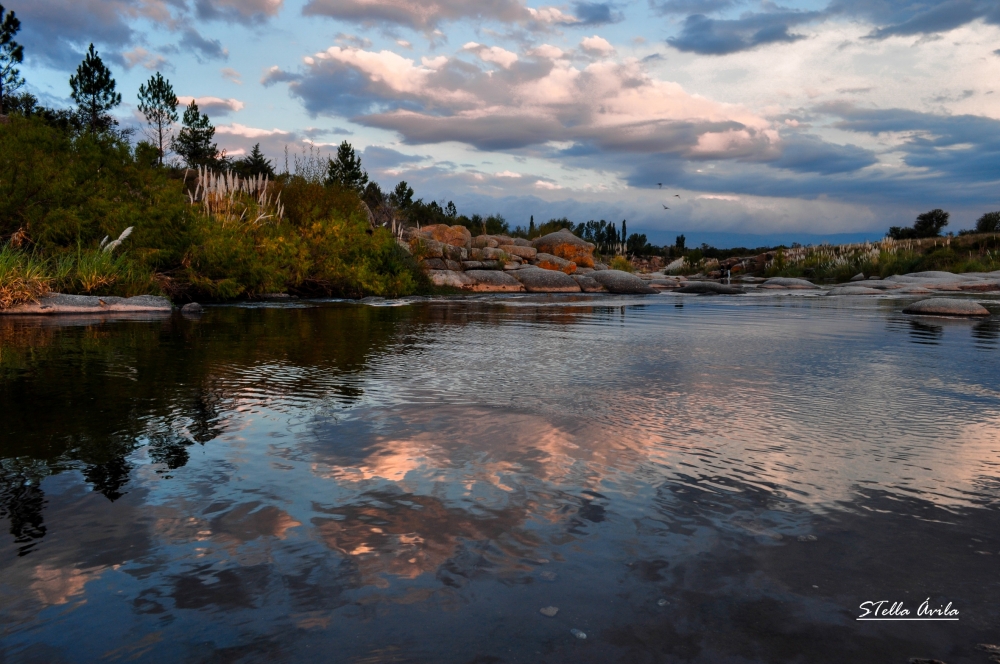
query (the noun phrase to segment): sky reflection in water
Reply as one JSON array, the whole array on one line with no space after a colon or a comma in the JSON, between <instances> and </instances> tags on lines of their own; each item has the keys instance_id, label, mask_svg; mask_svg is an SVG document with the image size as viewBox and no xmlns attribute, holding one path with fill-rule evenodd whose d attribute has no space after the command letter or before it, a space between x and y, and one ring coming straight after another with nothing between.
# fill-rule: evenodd
<instances>
[{"instance_id":1,"label":"sky reflection in water","mask_svg":"<svg viewBox=\"0 0 1000 664\"><path fill-rule=\"evenodd\" d=\"M996 322L911 320L899 314L900 302L801 298L731 299L659 296L645 299L487 298L480 302L433 302L389 309L341 304L291 308L213 308L201 318L114 321L0 321L0 396L5 418L0 440L3 575L0 579L0 661L553 661L732 661L889 662L922 655L952 662L985 662L974 644L997 639L997 562L1000 558L1000 385ZM929 596L960 608L959 623L857 623L860 602L890 598L915 606ZM554 619L537 613L549 605L561 608Z\"/></svg>"}]
</instances>

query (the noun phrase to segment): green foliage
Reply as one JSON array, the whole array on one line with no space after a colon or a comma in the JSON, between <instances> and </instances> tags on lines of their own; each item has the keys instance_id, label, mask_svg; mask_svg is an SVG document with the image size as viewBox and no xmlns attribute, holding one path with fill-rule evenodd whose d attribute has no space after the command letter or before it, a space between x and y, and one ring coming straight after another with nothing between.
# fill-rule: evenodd
<instances>
[{"instance_id":1,"label":"green foliage","mask_svg":"<svg viewBox=\"0 0 1000 664\"><path fill-rule=\"evenodd\" d=\"M675 249L680 252L682 252L685 250L686 240L685 236L682 234L677 236L676 235L675 244Z\"/></svg>"},{"instance_id":2,"label":"green foliage","mask_svg":"<svg viewBox=\"0 0 1000 664\"><path fill-rule=\"evenodd\" d=\"M391 203L397 208L404 211L410 208L413 204L414 189L408 186L407 181L402 181L396 185L393 191L389 196Z\"/></svg>"},{"instance_id":3,"label":"green foliage","mask_svg":"<svg viewBox=\"0 0 1000 664\"><path fill-rule=\"evenodd\" d=\"M329 160L326 183L329 185L336 184L346 189L353 190L359 194L363 192L368 181L368 175L361 165L361 159L356 154L350 143L345 140L339 145L336 159Z\"/></svg>"},{"instance_id":4,"label":"green foliage","mask_svg":"<svg viewBox=\"0 0 1000 664\"><path fill-rule=\"evenodd\" d=\"M116 84L110 72L91 43L84 60L77 68L77 73L70 78L71 96L77 103L81 113L86 119L91 133L108 129L117 123L106 113L121 103L121 95L115 91Z\"/></svg>"},{"instance_id":5,"label":"green foliage","mask_svg":"<svg viewBox=\"0 0 1000 664\"><path fill-rule=\"evenodd\" d=\"M39 259L33 254L17 249L9 242L0 246L0 309L34 300L48 292L51 280L47 263Z\"/></svg>"},{"instance_id":6,"label":"green foliage","mask_svg":"<svg viewBox=\"0 0 1000 664\"><path fill-rule=\"evenodd\" d=\"M1000 232L1000 211L986 212L977 220L975 229L977 233L995 233Z\"/></svg>"},{"instance_id":7,"label":"green foliage","mask_svg":"<svg viewBox=\"0 0 1000 664\"><path fill-rule=\"evenodd\" d=\"M626 252L635 255L648 255L654 252L654 247L649 244L645 234L637 234L633 233L628 238L626 245Z\"/></svg>"},{"instance_id":8,"label":"green foliage","mask_svg":"<svg viewBox=\"0 0 1000 664\"><path fill-rule=\"evenodd\" d=\"M942 209L935 209L918 215L913 228L897 227L891 227L887 235L895 240L939 237L942 229L948 225L950 214Z\"/></svg>"},{"instance_id":9,"label":"green foliage","mask_svg":"<svg viewBox=\"0 0 1000 664\"><path fill-rule=\"evenodd\" d=\"M5 8L0 4L0 49L0 113L8 113L7 99L15 94L24 85L25 81L16 65L23 63L23 46L14 41L14 37L20 31L20 22L12 11L5 14Z\"/></svg>"},{"instance_id":10,"label":"green foliage","mask_svg":"<svg viewBox=\"0 0 1000 664\"><path fill-rule=\"evenodd\" d=\"M197 103L192 99L183 116L182 123L183 127L176 138L172 142L172 149L183 158L188 167L193 168L217 166L220 157L217 145L212 142L216 130L207 115L200 113Z\"/></svg>"},{"instance_id":11,"label":"green foliage","mask_svg":"<svg viewBox=\"0 0 1000 664\"><path fill-rule=\"evenodd\" d=\"M242 177L248 177L265 176L273 179L275 176L274 168L270 160L266 158L260 149L260 145L258 142L246 157L234 161L232 165L232 170Z\"/></svg>"},{"instance_id":12,"label":"green foliage","mask_svg":"<svg viewBox=\"0 0 1000 664\"><path fill-rule=\"evenodd\" d=\"M170 128L178 120L177 107L179 102L170 83L158 72L144 85L140 85L138 98L139 102L138 108L145 117L159 154L159 164L162 164Z\"/></svg>"},{"instance_id":13,"label":"green foliage","mask_svg":"<svg viewBox=\"0 0 1000 664\"><path fill-rule=\"evenodd\" d=\"M610 269L630 272L634 272L634 267L629 260L622 256L615 256L608 265Z\"/></svg>"}]
</instances>

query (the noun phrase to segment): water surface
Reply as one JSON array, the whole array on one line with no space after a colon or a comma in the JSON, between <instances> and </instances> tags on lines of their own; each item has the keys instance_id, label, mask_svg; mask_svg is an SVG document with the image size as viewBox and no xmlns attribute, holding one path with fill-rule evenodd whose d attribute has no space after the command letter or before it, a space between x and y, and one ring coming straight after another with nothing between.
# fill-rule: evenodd
<instances>
[{"instance_id":1,"label":"water surface","mask_svg":"<svg viewBox=\"0 0 1000 664\"><path fill-rule=\"evenodd\" d=\"M0 602L0 662L182 661L505 662L903 662L916 655L954 662L987 662L975 645L1000 639L1000 322L905 318L900 300L798 297L499 297L378 307L336 302L211 308L201 317L0 320ZM924 599L960 610L958 622L858 622L862 601L903 601L913 612Z\"/></svg>"}]
</instances>

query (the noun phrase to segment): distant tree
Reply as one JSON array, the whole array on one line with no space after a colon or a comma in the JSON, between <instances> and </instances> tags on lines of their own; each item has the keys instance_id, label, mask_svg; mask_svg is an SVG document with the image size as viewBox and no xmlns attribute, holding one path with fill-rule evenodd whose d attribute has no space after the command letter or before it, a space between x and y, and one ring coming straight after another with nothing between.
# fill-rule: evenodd
<instances>
[{"instance_id":1,"label":"distant tree","mask_svg":"<svg viewBox=\"0 0 1000 664\"><path fill-rule=\"evenodd\" d=\"M385 195L376 181L369 181L364 190L361 197L372 211L377 207L385 202Z\"/></svg>"},{"instance_id":2,"label":"distant tree","mask_svg":"<svg viewBox=\"0 0 1000 664\"><path fill-rule=\"evenodd\" d=\"M398 183L389 197L393 205L401 210L405 210L412 206L414 191L411 186L410 188L405 180Z\"/></svg>"},{"instance_id":3,"label":"distant tree","mask_svg":"<svg viewBox=\"0 0 1000 664\"><path fill-rule=\"evenodd\" d=\"M14 40L14 36L20 31L20 22L13 11L5 14L5 8L0 4L0 113L8 113L8 97L14 94L25 82L16 66L23 61L23 47Z\"/></svg>"},{"instance_id":4,"label":"distant tree","mask_svg":"<svg viewBox=\"0 0 1000 664\"><path fill-rule=\"evenodd\" d=\"M627 238L626 249L627 253L639 255L647 255L653 252L653 247L648 242L646 234L633 234Z\"/></svg>"},{"instance_id":5,"label":"distant tree","mask_svg":"<svg viewBox=\"0 0 1000 664\"><path fill-rule=\"evenodd\" d=\"M676 235L675 244L675 248L679 251L685 251L686 237L682 234L677 236Z\"/></svg>"},{"instance_id":6,"label":"distant tree","mask_svg":"<svg viewBox=\"0 0 1000 664\"><path fill-rule=\"evenodd\" d=\"M893 227L889 229L888 235L895 239L914 239L940 236L942 230L949 222L949 213L941 209L935 209L918 215L913 227Z\"/></svg>"},{"instance_id":7,"label":"distant tree","mask_svg":"<svg viewBox=\"0 0 1000 664\"><path fill-rule=\"evenodd\" d=\"M193 99L184 112L182 120L183 127L177 136L171 142L173 150L184 159L188 167L195 168L203 166L213 167L219 165L220 155L216 144L212 142L215 133L215 129L207 115L201 113L195 101Z\"/></svg>"},{"instance_id":8,"label":"distant tree","mask_svg":"<svg viewBox=\"0 0 1000 664\"><path fill-rule=\"evenodd\" d=\"M453 201L449 201L447 205L444 207L445 215L449 217L454 218L458 216L457 209Z\"/></svg>"},{"instance_id":9,"label":"distant tree","mask_svg":"<svg viewBox=\"0 0 1000 664\"><path fill-rule=\"evenodd\" d=\"M169 141L170 128L178 119L177 109L179 102L169 81L158 72L146 84L140 85L138 97L139 101L139 109L145 117L150 129L152 142L156 145L159 151L158 163L162 165L166 147Z\"/></svg>"},{"instance_id":10,"label":"distant tree","mask_svg":"<svg viewBox=\"0 0 1000 664\"><path fill-rule=\"evenodd\" d=\"M33 115L38 108L38 99L33 95L26 92L18 94L14 94L6 96L4 101L5 109L8 114L18 114L27 117Z\"/></svg>"},{"instance_id":11,"label":"distant tree","mask_svg":"<svg viewBox=\"0 0 1000 664\"><path fill-rule=\"evenodd\" d=\"M494 214L487 217L483 222L483 226L486 234L493 235L507 235L510 231L509 224L502 216Z\"/></svg>"},{"instance_id":12,"label":"distant tree","mask_svg":"<svg viewBox=\"0 0 1000 664\"><path fill-rule=\"evenodd\" d=\"M336 159L329 160L326 184L338 184L345 188L353 190L361 194L368 182L368 175L361 165L361 159L356 154L350 143L345 140L339 145Z\"/></svg>"},{"instance_id":13,"label":"distant tree","mask_svg":"<svg viewBox=\"0 0 1000 664\"><path fill-rule=\"evenodd\" d=\"M994 211L983 214L976 222L976 232L981 233L995 233L1000 232L1000 211Z\"/></svg>"},{"instance_id":14,"label":"distant tree","mask_svg":"<svg viewBox=\"0 0 1000 664\"><path fill-rule=\"evenodd\" d=\"M91 132L107 129L117 123L106 113L121 103L121 95L115 91L116 85L110 71L105 65L91 42L84 60L77 68L77 73L70 78L71 96L77 102L80 112L84 117Z\"/></svg>"},{"instance_id":15,"label":"distant tree","mask_svg":"<svg viewBox=\"0 0 1000 664\"><path fill-rule=\"evenodd\" d=\"M274 168L270 160L265 157L260 148L260 144L256 143L253 147L250 153L244 157L233 162L233 170L243 177L250 177L265 176L273 178L275 174Z\"/></svg>"},{"instance_id":16,"label":"distant tree","mask_svg":"<svg viewBox=\"0 0 1000 664\"><path fill-rule=\"evenodd\" d=\"M531 214L529 223L528 232L529 237L533 236L535 232L535 225L533 217Z\"/></svg>"}]
</instances>

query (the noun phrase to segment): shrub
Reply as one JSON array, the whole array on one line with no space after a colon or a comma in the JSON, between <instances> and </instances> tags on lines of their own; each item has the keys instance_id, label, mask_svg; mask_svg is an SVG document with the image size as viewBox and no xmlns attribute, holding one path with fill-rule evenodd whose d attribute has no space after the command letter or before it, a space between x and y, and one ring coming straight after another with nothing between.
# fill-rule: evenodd
<instances>
[{"instance_id":1,"label":"shrub","mask_svg":"<svg viewBox=\"0 0 1000 664\"><path fill-rule=\"evenodd\" d=\"M981 233L995 233L1000 232L1000 211L994 211L983 214L976 222L976 232Z\"/></svg>"},{"instance_id":2,"label":"shrub","mask_svg":"<svg viewBox=\"0 0 1000 664\"><path fill-rule=\"evenodd\" d=\"M8 243L0 247L0 309L35 300L48 292L51 279L47 273L47 264L32 255L13 247Z\"/></svg>"},{"instance_id":3,"label":"shrub","mask_svg":"<svg viewBox=\"0 0 1000 664\"><path fill-rule=\"evenodd\" d=\"M615 256L611 261L609 265L610 269L619 270L629 272L634 272L634 268L629 260L622 256Z\"/></svg>"}]
</instances>

